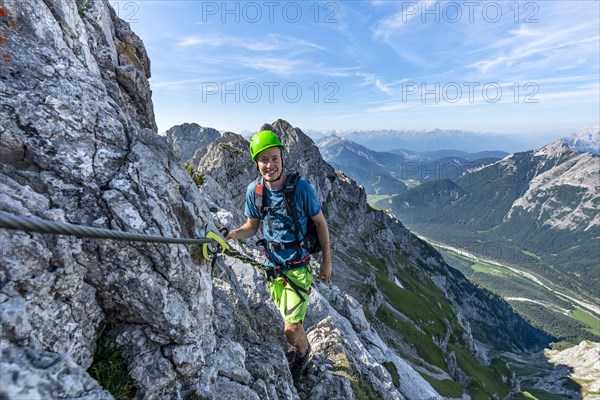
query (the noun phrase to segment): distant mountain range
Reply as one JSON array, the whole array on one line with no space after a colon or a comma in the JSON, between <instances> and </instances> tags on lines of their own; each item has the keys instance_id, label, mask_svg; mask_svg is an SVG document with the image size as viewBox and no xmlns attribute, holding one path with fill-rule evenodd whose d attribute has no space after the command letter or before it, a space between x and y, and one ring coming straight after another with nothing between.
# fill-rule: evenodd
<instances>
[{"instance_id":1,"label":"distant mountain range","mask_svg":"<svg viewBox=\"0 0 600 400\"><path fill-rule=\"evenodd\" d=\"M337 169L342 170L365 188L367 194L373 195L396 194L420 183L445 178L456 179L472 168L479 168L505 157L507 153L496 151L474 153L452 150L440 150L432 152L419 152L408 150L395 150L391 152L382 152L373 150L344 138L334 135L318 139L317 144L324 159L330 163Z\"/></svg>"},{"instance_id":2,"label":"distant mountain range","mask_svg":"<svg viewBox=\"0 0 600 400\"><path fill-rule=\"evenodd\" d=\"M352 177L355 181L363 186L368 194L395 194L403 191L407 189L406 184L400 179L393 176L393 171L407 161L402 155L391 153L379 153L363 146L342 138L333 135L319 140L317 144L323 158L338 170L343 170L348 176Z\"/></svg>"},{"instance_id":3,"label":"distant mountain range","mask_svg":"<svg viewBox=\"0 0 600 400\"><path fill-rule=\"evenodd\" d=\"M402 222L413 229L435 240L460 246L471 243L480 253L493 247L495 254L512 255L510 261L522 264L553 282L558 282L577 292L600 297L600 285L597 268L600 257L600 157L589 153L576 152L565 140L558 140L536 151L516 153L494 163L472 171L455 180L444 179L425 183L376 205L391 209Z\"/></svg>"},{"instance_id":4,"label":"distant mountain range","mask_svg":"<svg viewBox=\"0 0 600 400\"><path fill-rule=\"evenodd\" d=\"M570 135L564 139L567 144L572 147L578 151L583 152L590 152L597 155L600 155L600 126L595 126L597 127L584 128Z\"/></svg>"},{"instance_id":5,"label":"distant mountain range","mask_svg":"<svg viewBox=\"0 0 600 400\"><path fill-rule=\"evenodd\" d=\"M533 138L528 138L526 134L521 136L513 135L505 135L459 130L450 130L434 129L432 130L376 130L354 131L333 131L329 130L319 131L307 131L308 135L316 141L332 134L344 138L373 150L380 151L392 151L396 149L405 149L422 152L426 152L450 149L473 153L491 150L498 150L510 153L537 148L541 145Z\"/></svg>"}]
</instances>

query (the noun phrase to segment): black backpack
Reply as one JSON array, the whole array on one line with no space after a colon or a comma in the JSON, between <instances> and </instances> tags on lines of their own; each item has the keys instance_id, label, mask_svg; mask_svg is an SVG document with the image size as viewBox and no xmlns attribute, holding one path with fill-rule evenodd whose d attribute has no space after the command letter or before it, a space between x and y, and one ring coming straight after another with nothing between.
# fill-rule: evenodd
<instances>
[{"instance_id":1,"label":"black backpack","mask_svg":"<svg viewBox=\"0 0 600 400\"><path fill-rule=\"evenodd\" d=\"M296 239L296 243L301 247L305 249L311 254L315 254L321 251L321 246L318 238L316 226L313 220L307 216L307 231L303 240L299 240L300 233L301 229L300 222L297 212L295 200L295 191L300 177L297 172L287 176L283 189L284 201L288 215L294 220L294 232ZM259 213L262 222L265 210L263 199L264 188L262 179L256 184L255 195L255 204Z\"/></svg>"}]
</instances>

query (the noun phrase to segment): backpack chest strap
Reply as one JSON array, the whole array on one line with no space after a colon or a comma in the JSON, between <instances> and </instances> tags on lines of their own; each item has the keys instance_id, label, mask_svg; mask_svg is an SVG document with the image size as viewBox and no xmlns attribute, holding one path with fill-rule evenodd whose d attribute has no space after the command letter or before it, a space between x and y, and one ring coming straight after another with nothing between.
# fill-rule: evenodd
<instances>
[{"instance_id":1,"label":"backpack chest strap","mask_svg":"<svg viewBox=\"0 0 600 400\"><path fill-rule=\"evenodd\" d=\"M301 245L297 242L279 243L265 241L263 245L273 252L278 252L282 250L292 249L296 249Z\"/></svg>"}]
</instances>

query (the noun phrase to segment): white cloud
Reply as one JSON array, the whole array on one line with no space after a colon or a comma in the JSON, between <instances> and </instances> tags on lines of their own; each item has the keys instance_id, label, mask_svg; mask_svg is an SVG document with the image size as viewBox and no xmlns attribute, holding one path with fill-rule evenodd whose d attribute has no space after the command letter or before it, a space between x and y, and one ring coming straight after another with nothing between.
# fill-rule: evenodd
<instances>
[{"instance_id":1,"label":"white cloud","mask_svg":"<svg viewBox=\"0 0 600 400\"><path fill-rule=\"evenodd\" d=\"M186 48L193 47L228 47L247 50L255 52L278 51L290 50L291 49L298 50L299 48L315 50L324 50L324 48L308 41L288 36L276 34L270 34L261 39L253 39L229 36L225 36L221 34L209 34L207 35L198 35L183 37L177 44L178 47Z\"/></svg>"},{"instance_id":2,"label":"white cloud","mask_svg":"<svg viewBox=\"0 0 600 400\"><path fill-rule=\"evenodd\" d=\"M182 48L203 46L205 45L219 47L223 42L223 37L219 34L209 34L201 36L198 35L194 36L190 36L182 38L177 44L178 47L184 47Z\"/></svg>"},{"instance_id":3,"label":"white cloud","mask_svg":"<svg viewBox=\"0 0 600 400\"><path fill-rule=\"evenodd\" d=\"M540 24L522 25L516 29L510 30L507 37L497 40L486 49L487 57L474 62L467 66L475 69L484 74L508 68L515 69L542 69L549 65L555 70L569 60L579 60L577 64L582 65L582 59L597 59L598 53L598 44L600 38L597 23L584 22L564 28L553 24L542 26Z\"/></svg>"},{"instance_id":4,"label":"white cloud","mask_svg":"<svg viewBox=\"0 0 600 400\"><path fill-rule=\"evenodd\" d=\"M377 22L372 30L373 38L388 41L390 37L396 35L400 30L404 29L413 18L420 15L422 11L429 7L432 3L436 3L437 0L425 0L427 1L411 2L400 2L402 10L391 16Z\"/></svg>"},{"instance_id":5,"label":"white cloud","mask_svg":"<svg viewBox=\"0 0 600 400\"><path fill-rule=\"evenodd\" d=\"M373 74L360 72L355 75L363 78L363 82L358 85L363 87L368 86L373 86L381 92L390 95L394 93L394 92L390 84L385 84Z\"/></svg>"}]
</instances>

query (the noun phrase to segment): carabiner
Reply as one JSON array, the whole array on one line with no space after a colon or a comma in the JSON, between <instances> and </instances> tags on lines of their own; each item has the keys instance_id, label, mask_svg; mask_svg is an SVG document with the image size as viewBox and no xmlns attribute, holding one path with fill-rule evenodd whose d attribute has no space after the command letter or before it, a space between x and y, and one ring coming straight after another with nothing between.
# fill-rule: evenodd
<instances>
[{"instance_id":1,"label":"carabiner","mask_svg":"<svg viewBox=\"0 0 600 400\"><path fill-rule=\"evenodd\" d=\"M221 234L221 230L217 229L215 225L212 222L205 225L197 231L197 235L201 238L206 239L213 239L214 242L210 243L204 243L202 246L202 252L204 259L209 260L221 254L226 250L230 248L226 241L225 237Z\"/></svg>"}]
</instances>

